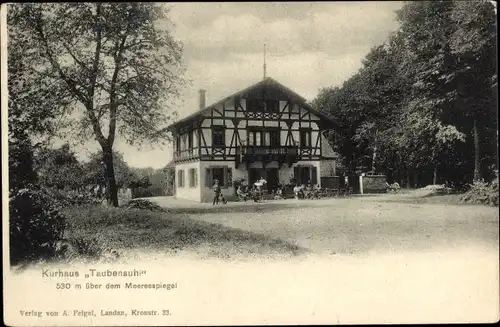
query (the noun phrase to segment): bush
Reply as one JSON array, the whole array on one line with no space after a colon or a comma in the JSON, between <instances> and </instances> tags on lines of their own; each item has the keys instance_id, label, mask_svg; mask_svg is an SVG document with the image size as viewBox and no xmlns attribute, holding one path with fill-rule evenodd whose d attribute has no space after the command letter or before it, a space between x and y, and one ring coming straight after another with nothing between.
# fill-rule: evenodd
<instances>
[{"instance_id":1,"label":"bush","mask_svg":"<svg viewBox=\"0 0 500 327\"><path fill-rule=\"evenodd\" d=\"M63 237L66 226L66 217L60 212L61 206L56 202L43 190L34 188L24 188L13 192L9 201L9 210L10 216L9 220L10 234L10 259L12 265L37 260L49 259L56 254L57 244Z\"/></svg>"},{"instance_id":2,"label":"bush","mask_svg":"<svg viewBox=\"0 0 500 327\"><path fill-rule=\"evenodd\" d=\"M71 190L59 190L51 188L45 188L44 191L53 199L59 203L63 206L83 205L88 204L94 204L101 203L102 199L82 192Z\"/></svg>"},{"instance_id":3,"label":"bush","mask_svg":"<svg viewBox=\"0 0 500 327\"><path fill-rule=\"evenodd\" d=\"M132 200L131 200L126 204L122 207L129 209L138 209L154 211L158 211L162 212L166 210L160 206L148 200L142 199L134 199Z\"/></svg>"},{"instance_id":4,"label":"bush","mask_svg":"<svg viewBox=\"0 0 500 327\"><path fill-rule=\"evenodd\" d=\"M88 234L77 232L75 235L74 232L69 235L65 241L61 242L58 253L60 259L66 262L85 261L90 261L94 262L103 260L107 261L119 258L119 255L117 251L111 249L108 242L102 235Z\"/></svg>"},{"instance_id":5,"label":"bush","mask_svg":"<svg viewBox=\"0 0 500 327\"><path fill-rule=\"evenodd\" d=\"M461 196L460 201L466 203L475 203L488 205L493 206L499 206L499 198L498 177L490 183L486 183L483 181L476 182L472 184L468 192L467 192Z\"/></svg>"}]
</instances>

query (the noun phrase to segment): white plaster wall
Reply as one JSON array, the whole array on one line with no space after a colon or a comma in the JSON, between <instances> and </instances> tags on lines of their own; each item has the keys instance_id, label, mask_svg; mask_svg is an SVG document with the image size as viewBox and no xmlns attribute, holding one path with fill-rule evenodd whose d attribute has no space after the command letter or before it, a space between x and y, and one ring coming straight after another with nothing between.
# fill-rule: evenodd
<instances>
[{"instance_id":1,"label":"white plaster wall","mask_svg":"<svg viewBox=\"0 0 500 327\"><path fill-rule=\"evenodd\" d=\"M287 164L284 164L279 170L279 182L284 185L289 183L290 179L292 179L294 176L294 170L293 166L289 168Z\"/></svg>"},{"instance_id":2,"label":"white plaster wall","mask_svg":"<svg viewBox=\"0 0 500 327\"><path fill-rule=\"evenodd\" d=\"M235 180L243 178L248 179L248 173L246 169L242 167L236 170L234 161L200 161L201 181L201 202L212 202L214 194L212 187L214 185L207 186L205 185L206 177L206 168L210 168L212 166L225 166L232 169L232 182L230 187L224 188L221 189L222 194L227 198L231 197L235 194L234 183Z\"/></svg>"},{"instance_id":3,"label":"white plaster wall","mask_svg":"<svg viewBox=\"0 0 500 327\"><path fill-rule=\"evenodd\" d=\"M201 200L201 187L203 182L201 176L200 162L193 162L189 163L185 163L177 164L175 168L176 193L175 196L176 198L183 199L200 202ZM198 185L195 187L189 187L189 169L193 168L197 169L196 170ZM178 170L184 170L184 187L179 187Z\"/></svg>"}]
</instances>

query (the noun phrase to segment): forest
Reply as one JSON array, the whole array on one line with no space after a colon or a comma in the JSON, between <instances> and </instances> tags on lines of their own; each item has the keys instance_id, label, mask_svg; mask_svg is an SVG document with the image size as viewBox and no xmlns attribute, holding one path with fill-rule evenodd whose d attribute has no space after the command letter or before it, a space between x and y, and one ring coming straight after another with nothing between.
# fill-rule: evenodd
<instances>
[{"instance_id":1,"label":"forest","mask_svg":"<svg viewBox=\"0 0 500 327\"><path fill-rule=\"evenodd\" d=\"M344 125L342 130L329 132L329 139L341 157L343 170L347 173L360 173L385 174L390 182L396 181L405 187L420 187L431 184L442 183L461 185L475 181L491 181L498 170L497 80L496 7L492 2L482 1L417 1L405 3L396 14L400 26L385 42L371 49L362 62L362 68L340 86L323 88L312 103Z\"/></svg>"}]
</instances>

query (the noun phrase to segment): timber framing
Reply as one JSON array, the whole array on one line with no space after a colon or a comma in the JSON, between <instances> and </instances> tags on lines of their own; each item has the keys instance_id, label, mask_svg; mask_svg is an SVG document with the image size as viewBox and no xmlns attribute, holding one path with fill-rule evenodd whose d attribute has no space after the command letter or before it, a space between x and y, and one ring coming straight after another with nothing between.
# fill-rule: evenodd
<instances>
[{"instance_id":1,"label":"timber framing","mask_svg":"<svg viewBox=\"0 0 500 327\"><path fill-rule=\"evenodd\" d=\"M337 122L314 109L301 97L269 77L252 86L234 94L179 121L169 127L174 139L174 163L181 163L199 161L234 161L237 167L241 164L248 164L257 161L265 163L277 161L280 167L285 164L291 165L299 161L322 160L322 132L328 129L340 127ZM303 131L307 131L309 139L305 142L301 142L300 138ZM223 139L220 144L214 145L215 133L218 133L217 140ZM253 132L259 133L259 138L249 139ZM274 144L270 145L270 137L272 131ZM252 110L248 111L248 105L252 101Z\"/></svg>"}]
</instances>

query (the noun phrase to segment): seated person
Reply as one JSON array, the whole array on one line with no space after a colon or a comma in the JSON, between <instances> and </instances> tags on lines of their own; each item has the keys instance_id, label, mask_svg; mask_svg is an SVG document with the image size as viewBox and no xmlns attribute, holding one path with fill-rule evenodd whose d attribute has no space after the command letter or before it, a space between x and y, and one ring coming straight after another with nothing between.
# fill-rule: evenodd
<instances>
[{"instance_id":1,"label":"seated person","mask_svg":"<svg viewBox=\"0 0 500 327\"><path fill-rule=\"evenodd\" d=\"M243 190L243 186L240 185L237 190L237 194L239 199L244 201L246 202L248 197L248 193Z\"/></svg>"},{"instance_id":2,"label":"seated person","mask_svg":"<svg viewBox=\"0 0 500 327\"><path fill-rule=\"evenodd\" d=\"M306 197L309 199L313 197L314 189L311 183L309 183L306 188Z\"/></svg>"},{"instance_id":3,"label":"seated person","mask_svg":"<svg viewBox=\"0 0 500 327\"><path fill-rule=\"evenodd\" d=\"M295 199L299 199L299 198L301 191L301 186L297 185L293 188L293 189L295 197Z\"/></svg>"},{"instance_id":4,"label":"seated person","mask_svg":"<svg viewBox=\"0 0 500 327\"><path fill-rule=\"evenodd\" d=\"M256 186L254 184L254 186L249 193L250 195L250 196L254 202L258 202L260 199L260 192Z\"/></svg>"},{"instance_id":5,"label":"seated person","mask_svg":"<svg viewBox=\"0 0 500 327\"><path fill-rule=\"evenodd\" d=\"M274 197L277 200L279 200L283 199L282 192L282 188L280 187L279 186L276 190Z\"/></svg>"}]
</instances>

